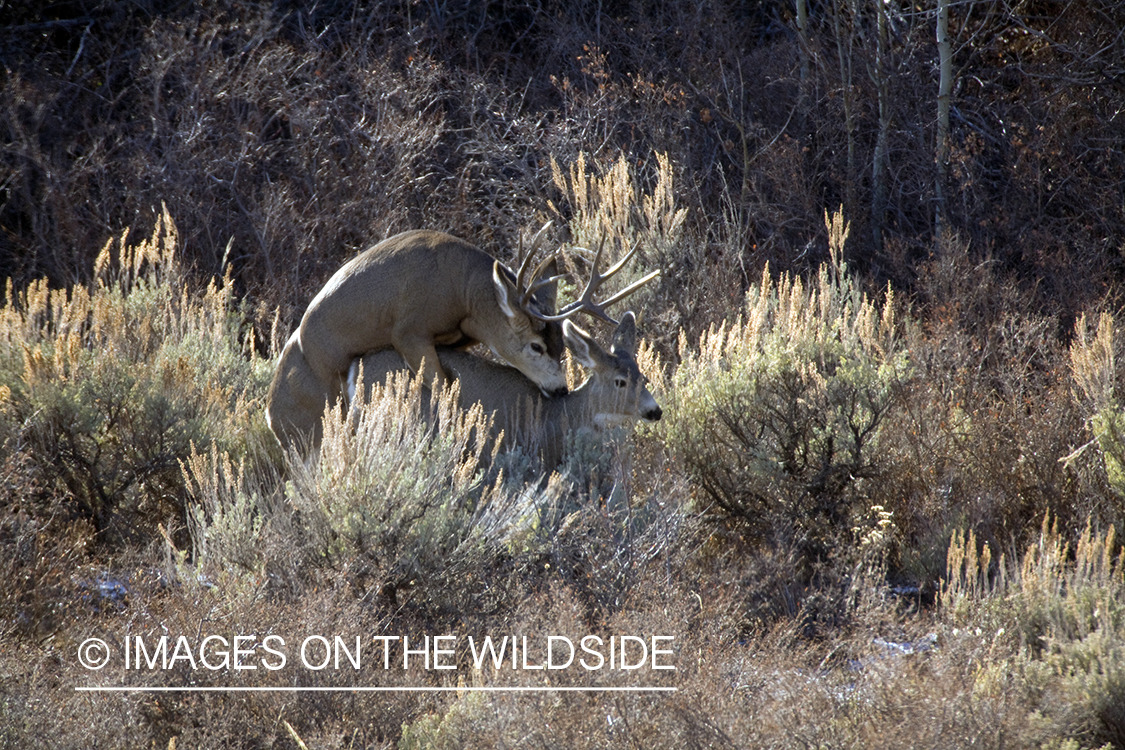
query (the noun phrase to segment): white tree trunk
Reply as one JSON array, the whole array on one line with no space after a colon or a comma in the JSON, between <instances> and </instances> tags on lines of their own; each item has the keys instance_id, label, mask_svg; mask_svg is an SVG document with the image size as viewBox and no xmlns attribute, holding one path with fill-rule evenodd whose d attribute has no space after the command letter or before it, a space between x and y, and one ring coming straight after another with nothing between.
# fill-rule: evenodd
<instances>
[{"instance_id":1,"label":"white tree trunk","mask_svg":"<svg viewBox=\"0 0 1125 750\"><path fill-rule=\"evenodd\" d=\"M886 59L889 52L889 47L887 10L883 0L874 0L877 21L876 56L872 75L877 93L879 123L876 143L872 163L872 225L873 239L876 250L882 248L882 232L887 203L887 189L886 180L889 145L890 113L890 71Z\"/></svg>"},{"instance_id":2,"label":"white tree trunk","mask_svg":"<svg viewBox=\"0 0 1125 750\"><path fill-rule=\"evenodd\" d=\"M945 193L950 147L950 116L952 81L952 49L949 37L949 0L937 0L936 38L939 57L939 82L937 116L937 128L935 150L935 242L945 229L947 210Z\"/></svg>"}]
</instances>

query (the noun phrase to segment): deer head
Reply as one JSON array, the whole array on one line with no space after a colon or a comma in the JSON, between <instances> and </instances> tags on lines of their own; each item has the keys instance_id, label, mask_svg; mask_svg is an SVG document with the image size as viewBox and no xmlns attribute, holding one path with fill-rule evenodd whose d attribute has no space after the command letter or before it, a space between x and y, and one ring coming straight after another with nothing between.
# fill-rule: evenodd
<instances>
[{"instance_id":1,"label":"deer head","mask_svg":"<svg viewBox=\"0 0 1125 750\"><path fill-rule=\"evenodd\" d=\"M591 418L595 425L602 428L616 426L639 418L648 421L658 421L662 415L662 410L647 387L648 379L640 371L635 358L636 338L635 315L630 311L623 316L614 333L612 348L607 352L588 334L569 320L563 322L563 334L566 344L577 361L589 371L589 378L578 390L583 391L583 399L593 410Z\"/></svg>"}]
</instances>

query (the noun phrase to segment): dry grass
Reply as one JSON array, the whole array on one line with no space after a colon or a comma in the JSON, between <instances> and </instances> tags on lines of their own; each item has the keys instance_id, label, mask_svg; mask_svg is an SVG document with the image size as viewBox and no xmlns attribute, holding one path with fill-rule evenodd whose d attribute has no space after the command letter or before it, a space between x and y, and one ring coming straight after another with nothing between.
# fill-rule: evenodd
<instances>
[{"instance_id":1,"label":"dry grass","mask_svg":"<svg viewBox=\"0 0 1125 750\"><path fill-rule=\"evenodd\" d=\"M679 363L665 367L650 346L640 357L673 414L668 423L608 452L576 439L566 471L544 483L515 456L482 458L480 414L461 413L448 393L424 407L417 382L392 381L361 411L328 410L322 451L307 463L260 442L259 403L269 369L247 346L246 321L225 280L194 294L181 289L175 228L166 216L150 239L107 245L96 284L62 293L35 285L4 311L10 422L5 492L22 499L5 517L2 564L16 584L5 600L3 733L7 742L84 746L90 736L118 744L259 745L450 747L485 744L708 746L906 745L1087 747L1120 742L1122 553L1114 535L1086 530L1072 552L1057 526L1042 526L1037 542L1021 555L999 556L975 534L952 533L941 596L933 610L891 593L887 578L907 576L921 549L918 529L960 529L946 513L883 502L902 483L902 471L881 469L890 482L876 482L876 447L902 456L902 435L913 418L895 404L904 380L930 377L933 370L908 364L904 343L921 336L890 299L872 300L857 287L842 258L847 231L839 216L828 223L836 263L813 282L765 276L742 319L681 347ZM133 525L133 535L108 537L95 515L58 511L75 497L42 462L49 435L26 441L39 416L69 402L79 415L107 409L104 394L67 383L119 377L125 362L132 381L197 416L179 443L157 431L139 443L168 450L169 473L110 493L106 512ZM690 430L735 425L711 391L741 384L747 399L768 399L770 377L803 391L785 402L809 418L839 408L840 418L810 425L796 444L851 460L830 515L785 514L784 499L811 493L816 472L784 476L730 454L688 460ZM505 638L671 636L673 671L531 670L474 666L466 638ZM269 658L267 634L285 639L292 661L285 669L212 670L183 656L168 669L87 671L76 661L80 643L97 635L119 650L127 637L158 638L195 644L207 636L252 635L254 659ZM675 694L306 693L93 695L71 690L89 684L215 687L468 686L675 686ZM453 636L452 670L383 669L374 635ZM362 668L310 670L296 662L297 644L311 633L362 643ZM766 500L721 519L701 510L713 473L738 469ZM138 416L82 423L106 446L134 447L138 439L115 429L169 412L154 396L113 401ZM1079 385L1104 381L1111 338L1105 321L1100 338L1077 340L1073 358ZM962 442L989 435L988 423L969 416L955 431ZM1024 523L1028 509L994 506L1008 524ZM150 503L173 500L186 505L158 514Z\"/></svg>"},{"instance_id":2,"label":"dry grass","mask_svg":"<svg viewBox=\"0 0 1125 750\"><path fill-rule=\"evenodd\" d=\"M891 15L888 59L873 61L871 7L813 6L804 44L792 30L791 3L653 3L606 10L602 2L382 3L68 3L40 10L0 1L13 20L0 31L0 275L9 278L0 314L0 621L0 745L17 747L1013 747L1070 749L1124 746L1121 367L1119 325L1122 149L1112 114L1121 110L1122 9L1108 0L1047 6L954 6L959 73L944 234L934 236L932 26L926 14ZM474 418L437 401L438 425L420 418L422 394L394 383L362 415L331 411L323 452L308 464L283 455L268 436L260 406L278 347L317 288L347 257L385 235L415 226L452 230L510 261L515 238L548 216L561 220L570 243L620 253L640 242L634 274L660 267L662 278L633 299L646 343L637 356L669 418L609 444L576 435L562 471L549 477L518 451L482 460ZM464 648L450 670L382 669L374 636L674 636L675 672L477 669ZM256 660L268 635L284 637L294 658L285 669L190 668L87 671L76 658L85 639L164 636L253 635ZM216 687L454 687L439 693L75 693L87 684ZM297 644L313 633L365 643L363 668L312 670L295 663ZM878 70L892 70L886 208L876 215L871 165L879 121ZM675 685L676 694L484 694L455 688L522 685L614 686ZM853 228L820 217L840 203Z\"/></svg>"}]
</instances>

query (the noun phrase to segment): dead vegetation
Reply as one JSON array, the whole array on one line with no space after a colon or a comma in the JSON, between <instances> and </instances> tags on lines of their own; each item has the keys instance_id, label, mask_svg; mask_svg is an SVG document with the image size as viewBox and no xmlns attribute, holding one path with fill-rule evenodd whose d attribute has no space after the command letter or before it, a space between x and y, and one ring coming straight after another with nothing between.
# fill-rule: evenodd
<instances>
[{"instance_id":1,"label":"dead vegetation","mask_svg":"<svg viewBox=\"0 0 1125 750\"><path fill-rule=\"evenodd\" d=\"M802 31L790 3L417 3L67 2L36 8L0 3L0 259L7 287L0 314L0 666L0 744L16 746L275 747L1125 747L1122 525L1125 521L1120 254L1125 238L1120 78L1125 19L1115 2L955 4L950 12L956 76L947 169L935 170L933 7L813 3ZM282 453L267 431L261 407L280 345L323 280L369 243L410 227L451 230L511 262L517 238L553 218L563 246L639 246L635 276L659 267L662 277L632 299L643 343L636 356L667 416L623 435L574 435L555 475L520 450L485 456L479 418L439 401L437 427L420 418L423 392L405 380L379 391L363 416L329 410L322 454L310 463ZM386 669L370 650L361 670L296 667L296 645L312 634L376 647L375 637L610 637L674 635L674 670L523 670L477 665L462 647L450 669ZM125 637L189 639L251 635L259 670L208 669L183 656L166 669L123 670ZM171 687L435 687L444 692L82 693L84 685ZM677 688L677 693L482 693L467 687L618 687L640 684ZM100 672L82 667L76 654L93 637L109 642L118 660ZM289 643L287 668L265 669L269 634Z\"/></svg>"}]
</instances>

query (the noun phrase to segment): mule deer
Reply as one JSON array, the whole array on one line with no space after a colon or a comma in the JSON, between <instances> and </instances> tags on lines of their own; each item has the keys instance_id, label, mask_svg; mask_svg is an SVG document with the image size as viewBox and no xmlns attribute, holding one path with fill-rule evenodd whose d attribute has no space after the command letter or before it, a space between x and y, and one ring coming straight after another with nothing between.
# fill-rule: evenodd
<instances>
[{"instance_id":1,"label":"mule deer","mask_svg":"<svg viewBox=\"0 0 1125 750\"><path fill-rule=\"evenodd\" d=\"M654 421L661 419L662 410L647 387L647 379L639 370L635 357L636 333L635 316L627 311L614 333L612 349L608 353L588 334L568 320L563 321L563 337L572 354L582 366L589 370L589 377L582 385L563 396L548 398L519 372L513 368L491 362L466 352L442 348L437 353L442 366L460 382L460 406L467 408L479 402L485 414L493 417L493 440L502 432L507 441L538 451L548 469L556 467L561 461L568 431L585 427L605 428L639 419ZM348 399L354 404L361 375L364 383L383 383L390 373L406 369L403 358L392 349L367 354L354 360L348 372Z\"/></svg>"},{"instance_id":2,"label":"mule deer","mask_svg":"<svg viewBox=\"0 0 1125 750\"><path fill-rule=\"evenodd\" d=\"M352 358L389 345L401 352L415 373L426 361L425 377L430 384L444 383L445 375L438 367L434 344L467 346L481 341L551 394L565 391L565 379L559 363L563 349L560 327L528 313L553 313L556 286L551 278L533 285L525 283L526 268L547 229L546 225L535 238L517 275L474 246L448 234L422 230L401 233L373 246L337 270L311 302L298 328L285 345L269 393L266 420L284 447L303 442L319 443L321 417L326 404L339 397Z\"/></svg>"},{"instance_id":3,"label":"mule deer","mask_svg":"<svg viewBox=\"0 0 1125 750\"><path fill-rule=\"evenodd\" d=\"M319 443L322 411L339 396L353 358L390 346L399 352L413 372L421 371L426 383L434 387L447 382L435 346L465 347L480 342L528 377L547 395L561 395L567 389L560 363L563 347L559 321L582 311L610 320L603 310L653 277L653 273L602 303L594 303L592 295L603 281L616 273L632 253L605 274L596 273L597 260L583 298L558 313L554 311L559 276L554 276L554 256L548 257L527 280L529 265L550 224L538 231L516 274L471 244L447 234L423 230L405 232L376 244L337 270L312 301L283 351L268 395L267 422L283 446Z\"/></svg>"}]
</instances>

